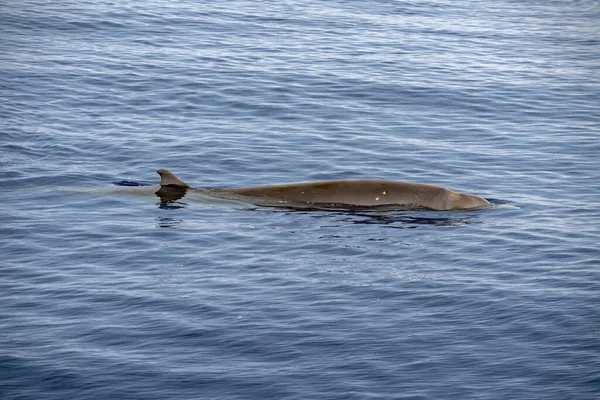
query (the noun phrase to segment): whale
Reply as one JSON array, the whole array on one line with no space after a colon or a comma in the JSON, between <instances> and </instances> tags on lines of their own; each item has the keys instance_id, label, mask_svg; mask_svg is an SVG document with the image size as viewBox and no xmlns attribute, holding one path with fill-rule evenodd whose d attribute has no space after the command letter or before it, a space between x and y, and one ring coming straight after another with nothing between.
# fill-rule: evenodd
<instances>
[{"instance_id":1,"label":"whale","mask_svg":"<svg viewBox=\"0 0 600 400\"><path fill-rule=\"evenodd\" d=\"M449 211L481 209L492 205L489 201L479 196L471 194L461 194L439 186L388 180L344 180L311 182L240 188L206 189L191 187L176 175L164 168L157 171L161 179L160 187L156 194L164 202L172 202L182 198L189 192L194 192L213 198L239 201L259 206L301 209L332 210L394 209L405 210L422 210Z\"/></svg>"}]
</instances>

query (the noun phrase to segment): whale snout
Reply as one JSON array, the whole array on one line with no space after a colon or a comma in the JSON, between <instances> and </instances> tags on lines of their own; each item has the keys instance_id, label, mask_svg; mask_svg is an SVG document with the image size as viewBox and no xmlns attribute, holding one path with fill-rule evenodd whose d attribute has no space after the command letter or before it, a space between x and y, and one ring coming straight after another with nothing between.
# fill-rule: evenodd
<instances>
[{"instance_id":1,"label":"whale snout","mask_svg":"<svg viewBox=\"0 0 600 400\"><path fill-rule=\"evenodd\" d=\"M491 206L491 203L483 198L482 197L470 194L460 194L459 199L455 203L453 208L454 210L465 209L469 209L487 207Z\"/></svg>"}]
</instances>

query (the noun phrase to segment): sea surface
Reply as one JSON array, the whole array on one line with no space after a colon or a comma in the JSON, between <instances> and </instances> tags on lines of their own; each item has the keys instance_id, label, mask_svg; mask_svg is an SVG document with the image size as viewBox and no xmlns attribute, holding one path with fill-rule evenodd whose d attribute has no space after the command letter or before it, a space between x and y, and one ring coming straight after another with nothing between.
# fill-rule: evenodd
<instances>
[{"instance_id":1,"label":"sea surface","mask_svg":"<svg viewBox=\"0 0 600 400\"><path fill-rule=\"evenodd\" d=\"M0 399L562 399L599 399L600 393L600 1L339 0L315 1L19 0L0 3ZM194 187L217 188L338 179L389 179L431 184L491 199L493 208L474 211L337 212L288 210L209 201L162 204L155 195L132 196L122 192L159 183L158 168L169 169Z\"/></svg>"}]
</instances>

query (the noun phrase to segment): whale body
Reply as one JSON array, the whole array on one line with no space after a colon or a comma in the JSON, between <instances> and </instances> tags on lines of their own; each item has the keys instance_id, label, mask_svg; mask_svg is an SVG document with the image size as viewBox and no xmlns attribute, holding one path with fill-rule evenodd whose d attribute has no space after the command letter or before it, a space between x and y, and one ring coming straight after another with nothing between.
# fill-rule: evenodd
<instances>
[{"instance_id":1,"label":"whale body","mask_svg":"<svg viewBox=\"0 0 600 400\"><path fill-rule=\"evenodd\" d=\"M262 206L314 209L354 209L387 208L440 210L441 211L474 209L492 206L490 202L476 195L457 193L439 186L386 180L346 180L302 183L244 188L218 189L213 190L193 188L168 170L161 169L156 172L161 176L160 189L156 194L164 200L170 201L183 197L189 189L210 197L243 201Z\"/></svg>"}]
</instances>

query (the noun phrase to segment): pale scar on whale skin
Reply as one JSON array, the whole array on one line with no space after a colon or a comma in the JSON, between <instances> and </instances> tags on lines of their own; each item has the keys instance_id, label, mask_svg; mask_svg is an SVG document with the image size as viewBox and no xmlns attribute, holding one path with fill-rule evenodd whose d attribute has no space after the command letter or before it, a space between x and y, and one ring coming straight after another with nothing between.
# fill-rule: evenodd
<instances>
[{"instance_id":1,"label":"pale scar on whale skin","mask_svg":"<svg viewBox=\"0 0 600 400\"><path fill-rule=\"evenodd\" d=\"M302 183L244 188L216 189L212 190L193 188L168 170L160 169L156 172L161 176L160 189L156 194L167 201L173 201L185 196L187 191L194 191L210 197L243 201L262 206L279 207L328 209L349 209L398 206L404 209L426 209L443 211L477 209L491 206L490 202L481 197L470 194L460 194L439 186L386 180L346 180Z\"/></svg>"}]
</instances>

